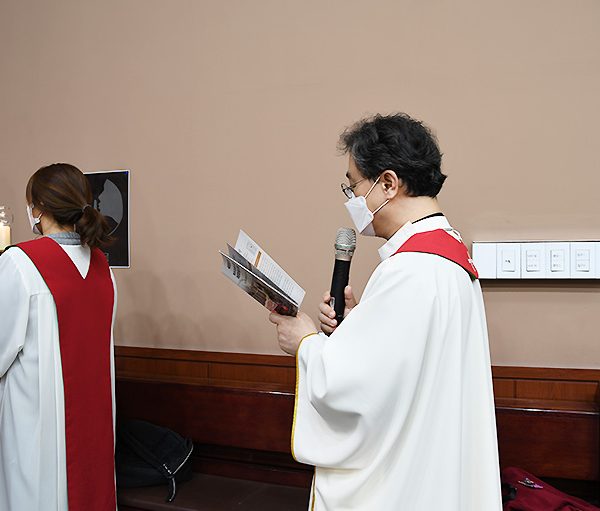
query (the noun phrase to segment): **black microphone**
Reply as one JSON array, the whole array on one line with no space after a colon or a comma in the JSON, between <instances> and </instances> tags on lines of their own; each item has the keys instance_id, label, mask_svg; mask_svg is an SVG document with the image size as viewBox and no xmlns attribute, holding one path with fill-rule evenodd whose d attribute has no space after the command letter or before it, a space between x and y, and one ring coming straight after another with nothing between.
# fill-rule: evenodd
<instances>
[{"instance_id":1,"label":"black microphone","mask_svg":"<svg viewBox=\"0 0 600 511\"><path fill-rule=\"evenodd\" d=\"M334 267L330 294L331 298L330 305L335 311L337 323L338 327L343 320L343 316L345 307L344 288L348 285L349 277L350 263L356 247L356 232L351 228L341 228L337 230L335 245L335 263Z\"/></svg>"}]
</instances>

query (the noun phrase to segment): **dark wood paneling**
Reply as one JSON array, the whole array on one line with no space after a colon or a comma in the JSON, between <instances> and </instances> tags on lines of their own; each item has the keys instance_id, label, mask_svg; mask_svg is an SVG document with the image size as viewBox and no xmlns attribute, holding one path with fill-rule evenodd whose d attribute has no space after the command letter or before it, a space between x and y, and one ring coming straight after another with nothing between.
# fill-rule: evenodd
<instances>
[{"instance_id":1,"label":"dark wood paneling","mask_svg":"<svg viewBox=\"0 0 600 511\"><path fill-rule=\"evenodd\" d=\"M562 401L576 401L599 404L600 400L600 370L590 369L535 368L525 367L508 367L496 366L492 368L496 398L511 397L521 399L536 399Z\"/></svg>"},{"instance_id":2,"label":"dark wood paneling","mask_svg":"<svg viewBox=\"0 0 600 511\"><path fill-rule=\"evenodd\" d=\"M598 382L563 381L541 380L525 380L519 379L515 381L515 397L522 398L568 401L595 402L598 389Z\"/></svg>"},{"instance_id":3,"label":"dark wood paneling","mask_svg":"<svg viewBox=\"0 0 600 511\"><path fill-rule=\"evenodd\" d=\"M142 419L170 428L195 441L194 469L203 473L293 486L306 487L310 485L313 468L299 463L292 459L290 442L294 402L294 395L289 392L267 391L245 388L228 388L217 386L126 379L118 377L117 382L117 417Z\"/></svg>"},{"instance_id":4,"label":"dark wood paneling","mask_svg":"<svg viewBox=\"0 0 600 511\"><path fill-rule=\"evenodd\" d=\"M514 398L516 394L516 385L514 380L500 379L494 378L493 381L494 393L496 397L501 396L509 398Z\"/></svg>"},{"instance_id":5,"label":"dark wood paneling","mask_svg":"<svg viewBox=\"0 0 600 511\"><path fill-rule=\"evenodd\" d=\"M238 386L262 384L265 390L277 390L283 386L292 391L295 379L295 362L293 357L282 355L265 355L131 347L122 347L116 346L117 375L122 378L177 382L193 384L200 384L234 386L232 382L236 382ZM539 368L523 367L493 366L492 370L497 397L541 398L547 399L600 402L600 370L590 369ZM518 395L516 389L517 381L519 385Z\"/></svg>"},{"instance_id":6,"label":"dark wood paneling","mask_svg":"<svg viewBox=\"0 0 600 511\"><path fill-rule=\"evenodd\" d=\"M140 418L168 427L200 443L259 450L289 453L294 401L294 396L288 393L212 387L162 382L132 381L119 379L117 383L117 412L119 417Z\"/></svg>"},{"instance_id":7,"label":"dark wood paneling","mask_svg":"<svg viewBox=\"0 0 600 511\"><path fill-rule=\"evenodd\" d=\"M520 366L492 366L492 374L494 378L533 379L544 379L556 381L596 381L600 380L600 369L584 369L562 368L523 367Z\"/></svg>"},{"instance_id":8,"label":"dark wood paneling","mask_svg":"<svg viewBox=\"0 0 600 511\"><path fill-rule=\"evenodd\" d=\"M600 423L598 415L588 410L577 412L572 409L565 411L552 410L540 408L517 408L497 404L496 411L499 448L501 465L520 467L541 477L546 477L593 481L600 479L598 456Z\"/></svg>"},{"instance_id":9,"label":"dark wood paneling","mask_svg":"<svg viewBox=\"0 0 600 511\"><path fill-rule=\"evenodd\" d=\"M195 467L202 472L283 484L306 486L310 482L311 468L295 462L290 456L290 436L294 402L295 362L292 357L282 356L116 347L118 413L120 417L142 418L171 428L193 439L197 444ZM520 466L541 477L597 482L599 478L600 425L599 420L600 370L511 367L494 367L493 372L501 462L503 466Z\"/></svg>"},{"instance_id":10,"label":"dark wood paneling","mask_svg":"<svg viewBox=\"0 0 600 511\"><path fill-rule=\"evenodd\" d=\"M285 355L267 355L246 353L218 352L173 349L153 348L126 346L115 346L115 353L117 357L133 357L147 359L180 360L199 362L219 362L246 365L275 366L289 367L294 368L295 362L293 357Z\"/></svg>"},{"instance_id":11,"label":"dark wood paneling","mask_svg":"<svg viewBox=\"0 0 600 511\"><path fill-rule=\"evenodd\" d=\"M194 385L205 385L215 387L244 388L277 391L294 391L295 379L295 361L293 357L285 356L191 351L164 349L124 347L116 347L116 373L122 379L183 383Z\"/></svg>"}]
</instances>

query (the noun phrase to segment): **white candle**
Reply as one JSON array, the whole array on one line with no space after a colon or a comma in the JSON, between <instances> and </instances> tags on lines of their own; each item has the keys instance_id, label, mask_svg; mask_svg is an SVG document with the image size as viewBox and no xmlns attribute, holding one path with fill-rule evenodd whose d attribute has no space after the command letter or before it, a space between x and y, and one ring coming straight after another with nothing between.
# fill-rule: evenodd
<instances>
[{"instance_id":1,"label":"white candle","mask_svg":"<svg viewBox=\"0 0 600 511\"><path fill-rule=\"evenodd\" d=\"M5 248L11 245L11 230L10 226L6 225L0 224L0 251L7 249Z\"/></svg>"}]
</instances>

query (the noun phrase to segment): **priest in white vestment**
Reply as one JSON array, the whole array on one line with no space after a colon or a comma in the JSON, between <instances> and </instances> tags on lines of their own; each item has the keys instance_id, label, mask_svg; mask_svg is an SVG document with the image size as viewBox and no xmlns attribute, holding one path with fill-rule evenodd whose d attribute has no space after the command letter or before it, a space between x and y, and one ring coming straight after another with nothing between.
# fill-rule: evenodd
<instances>
[{"instance_id":1,"label":"priest in white vestment","mask_svg":"<svg viewBox=\"0 0 600 511\"><path fill-rule=\"evenodd\" d=\"M362 121L341 135L341 148L349 153L348 184L342 187L349 199L346 205L359 232L388 239L378 252L381 258L357 305L349 286L346 290L346 318L338 326L327 293L320 307L321 333L303 312L295 318L271 314L270 319L276 324L281 348L297 357L296 399L292 437L292 452L297 461L316 466L308 509L319 511L498 511L502 509L494 404L487 331L482 294L476 271L459 235L442 214L436 198L445 178L440 169L441 155L434 138L425 126L405 115L378 116Z\"/></svg>"}]
</instances>

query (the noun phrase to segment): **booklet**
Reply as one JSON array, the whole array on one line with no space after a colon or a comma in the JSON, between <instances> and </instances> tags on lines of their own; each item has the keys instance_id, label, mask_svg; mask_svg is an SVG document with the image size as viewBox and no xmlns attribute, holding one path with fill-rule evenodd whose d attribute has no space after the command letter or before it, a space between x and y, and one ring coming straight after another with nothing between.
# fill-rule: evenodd
<instances>
[{"instance_id":1,"label":"booklet","mask_svg":"<svg viewBox=\"0 0 600 511\"><path fill-rule=\"evenodd\" d=\"M296 316L305 294L304 290L253 240L241 229L234 249L228 244L228 253L220 252L223 261L222 268L223 274L269 310L284 315Z\"/></svg>"}]
</instances>

